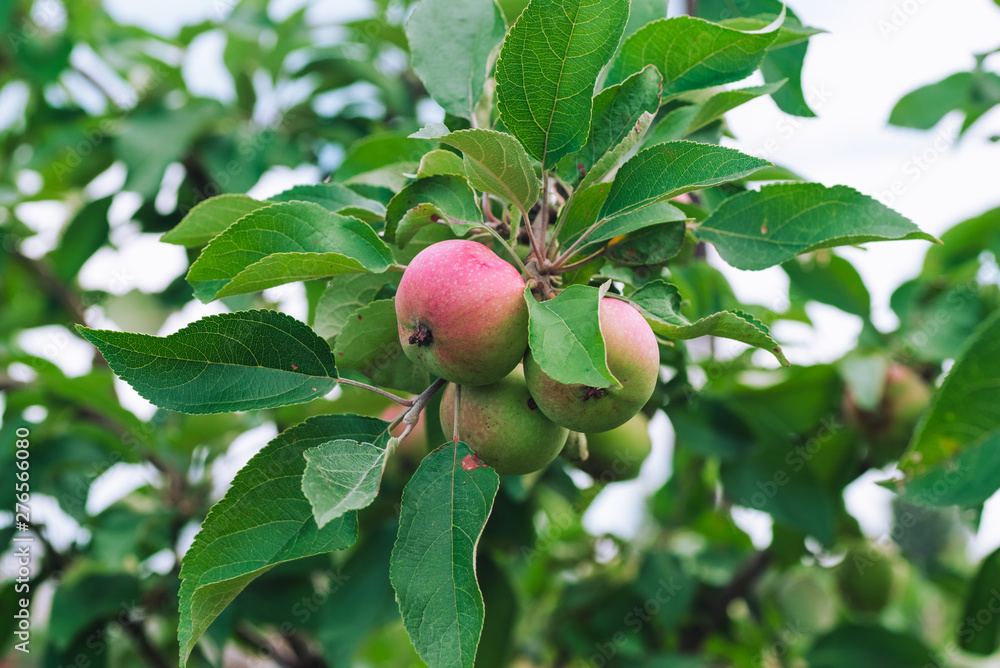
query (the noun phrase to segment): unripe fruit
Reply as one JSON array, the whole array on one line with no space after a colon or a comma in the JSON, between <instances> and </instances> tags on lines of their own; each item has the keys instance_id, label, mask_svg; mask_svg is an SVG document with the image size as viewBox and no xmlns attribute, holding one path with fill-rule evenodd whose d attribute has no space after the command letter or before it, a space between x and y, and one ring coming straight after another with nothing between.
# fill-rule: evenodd
<instances>
[{"instance_id":1,"label":"unripe fruit","mask_svg":"<svg viewBox=\"0 0 1000 668\"><path fill-rule=\"evenodd\" d=\"M638 413L624 424L608 431L586 433L588 456L586 460L576 463L576 466L601 482L610 482L631 479L637 476L643 463L651 450L651 442L648 431L649 420L644 414Z\"/></svg>"},{"instance_id":2,"label":"unripe fruit","mask_svg":"<svg viewBox=\"0 0 1000 668\"><path fill-rule=\"evenodd\" d=\"M650 327L638 310L626 302L611 297L601 300L599 316L601 329L606 345L606 358L610 371L621 383L623 387L595 388L579 384L564 384L554 380L545 374L529 352L524 364L525 374L529 390L543 413L553 421L571 430L588 433L608 431L625 423L636 414L652 395L659 372L659 353L656 339Z\"/></svg>"},{"instance_id":3,"label":"unripe fruit","mask_svg":"<svg viewBox=\"0 0 1000 668\"><path fill-rule=\"evenodd\" d=\"M930 403L933 393L927 382L911 369L898 363L893 363L887 369L881 402L875 411L868 411L858 407L850 393L844 396L844 411L847 422L865 436L870 445L869 456L872 466L881 466L900 457L905 451L913 435L914 429L921 415Z\"/></svg>"},{"instance_id":4,"label":"unripe fruit","mask_svg":"<svg viewBox=\"0 0 1000 668\"><path fill-rule=\"evenodd\" d=\"M847 604L853 609L860 612L879 612L885 607L891 596L893 580L893 571L891 561L874 545L865 545L851 548L835 572L839 588Z\"/></svg>"},{"instance_id":5,"label":"unripe fruit","mask_svg":"<svg viewBox=\"0 0 1000 668\"><path fill-rule=\"evenodd\" d=\"M395 304L400 342L407 357L436 376L465 386L488 384L502 379L520 362L527 347L527 306L524 300L525 284L517 270L482 244L461 240L448 240L430 246L416 255L405 270L396 294Z\"/></svg>"},{"instance_id":6,"label":"unripe fruit","mask_svg":"<svg viewBox=\"0 0 1000 668\"><path fill-rule=\"evenodd\" d=\"M539 411L528 391L522 369L518 367L506 377L491 385L462 387L458 420L459 438L470 446L479 457L502 475L524 475L544 468L559 454L567 440L568 430L553 423ZM456 386L450 384L444 392L440 407L440 421L445 434L449 439L454 437Z\"/></svg>"}]
</instances>

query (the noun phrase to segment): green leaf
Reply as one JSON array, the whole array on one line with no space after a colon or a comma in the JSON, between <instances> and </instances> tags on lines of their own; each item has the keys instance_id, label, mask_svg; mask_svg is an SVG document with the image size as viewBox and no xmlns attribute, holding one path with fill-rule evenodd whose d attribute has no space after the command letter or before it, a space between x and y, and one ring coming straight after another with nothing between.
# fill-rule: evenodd
<instances>
[{"instance_id":1,"label":"green leaf","mask_svg":"<svg viewBox=\"0 0 1000 668\"><path fill-rule=\"evenodd\" d=\"M271 408L305 402L323 396L336 385L338 374L329 346L306 325L287 315L273 311L258 310L208 316L164 338L149 335L76 327L81 334L98 348L113 371L132 386L141 396L160 407L187 413L214 413Z\"/></svg>"},{"instance_id":2,"label":"green leaf","mask_svg":"<svg viewBox=\"0 0 1000 668\"><path fill-rule=\"evenodd\" d=\"M591 119L593 90L599 74L617 48L627 22L629 11L629 0L534 0L520 16L505 38L496 69L498 106L501 122L543 166L553 165L563 156L583 147L587 139Z\"/></svg>"},{"instance_id":3,"label":"green leaf","mask_svg":"<svg viewBox=\"0 0 1000 668\"><path fill-rule=\"evenodd\" d=\"M788 114L803 117L815 117L816 115L810 107L803 90L802 71L809 44L805 42L774 50L769 50L761 66L761 70L767 83L788 82L779 89L772 93L771 97L780 110ZM820 98L819 102L824 102L826 98ZM818 93L824 93L821 86ZM817 90L811 92L816 96Z\"/></svg>"},{"instance_id":4,"label":"green leaf","mask_svg":"<svg viewBox=\"0 0 1000 668\"><path fill-rule=\"evenodd\" d=\"M746 33L690 16L680 16L656 21L645 26L625 41L618 57L610 69L608 82L615 83L649 65L655 65L664 76L664 98L688 91L712 87L741 80L753 73L761 64L767 50L779 35L777 29L764 33Z\"/></svg>"},{"instance_id":5,"label":"green leaf","mask_svg":"<svg viewBox=\"0 0 1000 668\"><path fill-rule=\"evenodd\" d=\"M386 210L384 205L377 201L364 197L347 187L337 183L325 183L312 185L297 185L270 198L270 202L281 202L302 201L315 203L332 212L339 213L345 216L351 216L367 222L374 222L380 220L385 216Z\"/></svg>"},{"instance_id":6,"label":"green leaf","mask_svg":"<svg viewBox=\"0 0 1000 668\"><path fill-rule=\"evenodd\" d=\"M643 140L655 117L653 113L644 113L621 142L603 155L586 174L576 188L585 189L601 181L615 170L624 157Z\"/></svg>"},{"instance_id":7,"label":"green leaf","mask_svg":"<svg viewBox=\"0 0 1000 668\"><path fill-rule=\"evenodd\" d=\"M725 261L737 269L758 270L780 264L799 254L819 249L882 240L920 240L937 241L934 237L921 231L908 219L877 201L846 186L827 187L813 183L789 183L764 186L760 191L748 191L725 200L696 230L698 239L714 244Z\"/></svg>"},{"instance_id":8,"label":"green leaf","mask_svg":"<svg viewBox=\"0 0 1000 668\"><path fill-rule=\"evenodd\" d=\"M430 225L446 225L456 237L461 237L473 229L482 229L482 224L472 223L450 217L442 210L432 204L420 204L405 213L399 223L395 234L397 246L404 248L421 230Z\"/></svg>"},{"instance_id":9,"label":"green leaf","mask_svg":"<svg viewBox=\"0 0 1000 668\"><path fill-rule=\"evenodd\" d=\"M417 164L423 155L437 147L434 142L419 138L397 136L390 134L368 136L353 143L347 152L343 161L336 171L337 181L353 181L358 177L395 165L410 163Z\"/></svg>"},{"instance_id":10,"label":"green leaf","mask_svg":"<svg viewBox=\"0 0 1000 668\"><path fill-rule=\"evenodd\" d=\"M256 291L293 281L368 271L378 273L386 271L394 262L391 251L368 225L356 219L332 213L316 203L296 201L276 204L252 212L228 228L208 245L190 269L186 278L194 289L195 296L205 302L224 296Z\"/></svg>"},{"instance_id":11,"label":"green leaf","mask_svg":"<svg viewBox=\"0 0 1000 668\"><path fill-rule=\"evenodd\" d=\"M213 507L183 560L178 636L182 666L195 644L211 623L250 582L277 564L348 547L357 539L357 518L355 513L347 514L320 529L316 525L310 504L302 493L302 477L307 464L302 454L309 449L338 438L370 443L386 431L387 423L379 419L352 415L324 415L311 418L279 435L253 457L237 475L224 498Z\"/></svg>"},{"instance_id":12,"label":"green leaf","mask_svg":"<svg viewBox=\"0 0 1000 668\"><path fill-rule=\"evenodd\" d=\"M783 21L777 32L777 36L774 42L770 45L769 50L777 49L805 42L811 37L826 32L823 30L804 26L799 22L789 16L787 20ZM745 32L763 31L780 18L780 14L770 13L766 13L755 16L747 16L730 18L717 22L721 25Z\"/></svg>"},{"instance_id":13,"label":"green leaf","mask_svg":"<svg viewBox=\"0 0 1000 668\"><path fill-rule=\"evenodd\" d=\"M782 80L760 86L724 91L716 94L697 106L697 110L688 124L684 134L690 134L720 118L727 112L764 95L770 95L782 88L787 80Z\"/></svg>"},{"instance_id":14,"label":"green leaf","mask_svg":"<svg viewBox=\"0 0 1000 668\"><path fill-rule=\"evenodd\" d=\"M442 218L449 217L470 222L482 223L482 215L476 203L476 196L464 177L452 175L439 175L419 179L403 188L390 202L387 208L384 238L391 242L396 241L396 231L397 227L406 214L419 205L430 204L439 212L445 214ZM405 242L398 245L404 246Z\"/></svg>"},{"instance_id":15,"label":"green leaf","mask_svg":"<svg viewBox=\"0 0 1000 668\"><path fill-rule=\"evenodd\" d=\"M628 235L622 240L608 246L605 256L612 264L636 267L662 265L677 255L683 246L686 233L686 225L684 221L676 221L650 226Z\"/></svg>"},{"instance_id":16,"label":"green leaf","mask_svg":"<svg viewBox=\"0 0 1000 668\"><path fill-rule=\"evenodd\" d=\"M359 510L370 505L377 495L390 448L394 449L387 430L378 439L362 442L355 440L339 438L305 451L304 456L308 463L302 478L302 492L311 504L315 521L319 528L353 510Z\"/></svg>"},{"instance_id":17,"label":"green leaf","mask_svg":"<svg viewBox=\"0 0 1000 668\"><path fill-rule=\"evenodd\" d=\"M669 339L684 340L709 335L732 339L766 350L774 355L783 366L790 366L778 343L772 338L767 327L748 314L740 311L726 311L713 314L691 323L680 314L681 296L676 287L661 280L656 280L644 285L629 296L629 300L638 307L656 333Z\"/></svg>"},{"instance_id":18,"label":"green leaf","mask_svg":"<svg viewBox=\"0 0 1000 668\"><path fill-rule=\"evenodd\" d=\"M931 246L926 254L921 274L928 277L938 277L943 274L951 272L968 263L974 262L978 265L980 256L985 249L991 251L996 257L1000 257L1000 206L955 225L943 233L941 237L942 245Z\"/></svg>"},{"instance_id":19,"label":"green leaf","mask_svg":"<svg viewBox=\"0 0 1000 668\"><path fill-rule=\"evenodd\" d=\"M628 78L621 84L607 88L593 98L593 115L587 143L583 148L562 158L557 167L560 177L572 186L591 172L593 167L610 151L621 145L643 120L644 115L655 114L659 106L662 83L662 78L655 67L650 66ZM607 171L592 178L592 182L601 178Z\"/></svg>"},{"instance_id":20,"label":"green leaf","mask_svg":"<svg viewBox=\"0 0 1000 668\"><path fill-rule=\"evenodd\" d=\"M52 602L59 614L53 615L49 624L50 638L57 648L64 649L82 632L92 627L96 622L114 619L125 610L129 611L138 604L139 588L136 576L124 573L101 573L77 563L60 583L53 596Z\"/></svg>"},{"instance_id":21,"label":"green leaf","mask_svg":"<svg viewBox=\"0 0 1000 668\"><path fill-rule=\"evenodd\" d=\"M590 234L577 252L578 255L594 252L596 245L606 242L616 237L647 227L664 223L686 220L685 214L672 204L667 202L658 202L644 208L607 219ZM564 245L572 244L588 229L599 220L599 215L610 188L609 184L596 184L577 193L570 211L565 213L568 217L559 235L560 242Z\"/></svg>"},{"instance_id":22,"label":"green leaf","mask_svg":"<svg viewBox=\"0 0 1000 668\"><path fill-rule=\"evenodd\" d=\"M806 660L811 668L843 668L847 666L877 666L881 668L911 668L929 665L940 666L933 658L936 654L915 638L880 627L871 627L856 625L843 625L818 638L806 655Z\"/></svg>"},{"instance_id":23,"label":"green leaf","mask_svg":"<svg viewBox=\"0 0 1000 668\"><path fill-rule=\"evenodd\" d=\"M561 292L556 298L542 302L537 301L526 287L525 294L529 315L529 346L532 355L546 374L556 381L567 384L581 384L592 387L620 386L620 382L611 373L606 360L606 348L599 321L599 304L610 284L599 289L582 285L572 285Z\"/></svg>"},{"instance_id":24,"label":"green leaf","mask_svg":"<svg viewBox=\"0 0 1000 668\"><path fill-rule=\"evenodd\" d=\"M813 256L789 261L781 265L790 278L792 291L802 299L792 299L793 302L810 299L836 307L847 313L857 315L865 319L869 318L871 309L871 301L869 293L859 273L850 262L838 256L828 253L821 257Z\"/></svg>"},{"instance_id":25,"label":"green leaf","mask_svg":"<svg viewBox=\"0 0 1000 668\"><path fill-rule=\"evenodd\" d=\"M349 274L332 278L317 303L313 327L319 336L329 339L338 335L351 315L371 302L384 286L397 283L402 275L396 271L383 274Z\"/></svg>"},{"instance_id":26,"label":"green leaf","mask_svg":"<svg viewBox=\"0 0 1000 668\"><path fill-rule=\"evenodd\" d=\"M997 606L996 602L1000 597L1000 549L990 554L983 560L977 573L969 586L965 608L964 623L959 627L958 634L959 643L963 650L983 656L988 656L996 652L1000 645L1000 615L993 613L991 608ZM985 625L978 619L984 610L991 613ZM969 620L976 620L976 624L971 624Z\"/></svg>"},{"instance_id":27,"label":"green leaf","mask_svg":"<svg viewBox=\"0 0 1000 668\"><path fill-rule=\"evenodd\" d=\"M760 169L771 166L769 162L725 147L686 141L675 141L652 146L636 154L619 169L600 214L601 219L637 210L650 204L688 192L742 178Z\"/></svg>"},{"instance_id":28,"label":"green leaf","mask_svg":"<svg viewBox=\"0 0 1000 668\"><path fill-rule=\"evenodd\" d=\"M68 282L74 278L89 258L107 242L110 229L108 215L114 196L109 196L85 204L67 225L61 236L58 246L48 253L48 259L51 263L57 276L64 282Z\"/></svg>"},{"instance_id":29,"label":"green leaf","mask_svg":"<svg viewBox=\"0 0 1000 668\"><path fill-rule=\"evenodd\" d=\"M892 109L888 123L896 126L927 130L933 128L947 113L960 108L969 97L972 89L973 77L972 72L962 72L951 75L936 83L921 87L903 96Z\"/></svg>"},{"instance_id":30,"label":"green leaf","mask_svg":"<svg viewBox=\"0 0 1000 668\"><path fill-rule=\"evenodd\" d=\"M161 241L186 247L194 247L203 246L220 234L227 228L245 215L257 209L268 206L268 202L261 202L242 194L224 194L202 201L192 208L176 226L161 237Z\"/></svg>"},{"instance_id":31,"label":"green leaf","mask_svg":"<svg viewBox=\"0 0 1000 668\"><path fill-rule=\"evenodd\" d=\"M1000 389L1000 313L995 313L970 339L963 350L958 353L956 363L945 378L915 435L909 451L898 465L906 479L895 484L897 489L907 500L922 505L939 506L956 504L966 507L974 507L982 503L1000 488L1000 480L996 473L1000 465Z\"/></svg>"},{"instance_id":32,"label":"green leaf","mask_svg":"<svg viewBox=\"0 0 1000 668\"><path fill-rule=\"evenodd\" d=\"M431 138L460 150L464 154L465 170L471 183L477 189L497 196L509 202L518 204L527 211L536 203L540 190L540 183L529 157L515 138L507 134L490 130L476 129L451 132L443 124L431 123L412 136Z\"/></svg>"},{"instance_id":33,"label":"green leaf","mask_svg":"<svg viewBox=\"0 0 1000 668\"><path fill-rule=\"evenodd\" d=\"M409 44L413 69L425 85L430 95L450 114L470 120L483 93L489 59L494 48L503 40L506 28L500 10L492 0L465 0L457 4L451 0L420 0L406 24L406 33Z\"/></svg>"},{"instance_id":34,"label":"green leaf","mask_svg":"<svg viewBox=\"0 0 1000 668\"><path fill-rule=\"evenodd\" d=\"M373 380L376 384L413 392L420 392L430 383L429 373L414 364L406 357L400 344L394 299L374 301L356 312L348 319L336 340L334 351L340 368L359 371Z\"/></svg>"},{"instance_id":35,"label":"green leaf","mask_svg":"<svg viewBox=\"0 0 1000 668\"><path fill-rule=\"evenodd\" d=\"M437 149L427 153L421 159L417 172L418 178L424 178L432 176L450 174L466 177L463 158L450 150L441 149Z\"/></svg>"},{"instance_id":36,"label":"green leaf","mask_svg":"<svg viewBox=\"0 0 1000 668\"><path fill-rule=\"evenodd\" d=\"M499 484L499 477L493 469L481 464L467 444L461 443L443 445L425 457L403 492L398 537L391 556L390 578L396 593L404 625L418 653L430 668L450 666L469 668L473 665L484 619L483 599L476 579L475 564L477 543L490 513Z\"/></svg>"},{"instance_id":37,"label":"green leaf","mask_svg":"<svg viewBox=\"0 0 1000 668\"><path fill-rule=\"evenodd\" d=\"M386 575L390 568L390 555L398 532L394 521L365 536L339 572L341 584L317 613L320 617L316 635L323 648L325 661L332 666L350 666L354 662L354 649L367 639L371 631L385 624L399 621L399 611L391 585Z\"/></svg>"}]
</instances>

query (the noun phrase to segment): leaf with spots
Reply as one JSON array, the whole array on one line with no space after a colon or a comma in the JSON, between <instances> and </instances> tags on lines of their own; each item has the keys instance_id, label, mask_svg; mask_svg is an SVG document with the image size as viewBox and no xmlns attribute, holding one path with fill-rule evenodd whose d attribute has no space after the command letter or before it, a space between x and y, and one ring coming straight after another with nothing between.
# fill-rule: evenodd
<instances>
[{"instance_id":1,"label":"leaf with spots","mask_svg":"<svg viewBox=\"0 0 1000 668\"><path fill-rule=\"evenodd\" d=\"M713 244L727 263L739 269L758 270L783 263L797 255L819 249L885 240L926 240L936 242L934 237L923 232L908 219L874 199L846 186L827 187L817 183L789 183L764 186L760 191L749 191L725 200L695 231L699 239Z\"/></svg>"},{"instance_id":2,"label":"leaf with spots","mask_svg":"<svg viewBox=\"0 0 1000 668\"><path fill-rule=\"evenodd\" d=\"M166 337L94 329L78 326L80 333L98 348L113 371L132 386L141 396L160 407L186 413L218 413L280 407L309 401L327 394L337 384L338 372L328 344L306 325L285 314L266 309L207 316Z\"/></svg>"},{"instance_id":3,"label":"leaf with spots","mask_svg":"<svg viewBox=\"0 0 1000 668\"><path fill-rule=\"evenodd\" d=\"M493 469L478 463L472 451L464 442L443 445L425 457L403 491L399 529L390 564L390 578L396 593L404 625L417 652L430 668L472 668L484 621L483 599L476 577L476 551L479 538L490 514L499 485L499 477Z\"/></svg>"},{"instance_id":4,"label":"leaf with spots","mask_svg":"<svg viewBox=\"0 0 1000 668\"><path fill-rule=\"evenodd\" d=\"M629 300L640 310L655 333L668 339L685 340L706 336L715 336L739 341L769 351L784 366L790 365L777 342L772 337L767 327L752 316L742 311L725 311L713 314L691 323L681 313L681 297L676 286L659 280L647 283L628 296Z\"/></svg>"},{"instance_id":5,"label":"leaf with spots","mask_svg":"<svg viewBox=\"0 0 1000 668\"><path fill-rule=\"evenodd\" d=\"M587 141L591 121L594 89L599 73L615 53L627 22L629 11L629 0L532 0L505 37L496 69L498 107L501 122L522 144L530 155L546 166L553 165L565 155L581 149Z\"/></svg>"}]
</instances>

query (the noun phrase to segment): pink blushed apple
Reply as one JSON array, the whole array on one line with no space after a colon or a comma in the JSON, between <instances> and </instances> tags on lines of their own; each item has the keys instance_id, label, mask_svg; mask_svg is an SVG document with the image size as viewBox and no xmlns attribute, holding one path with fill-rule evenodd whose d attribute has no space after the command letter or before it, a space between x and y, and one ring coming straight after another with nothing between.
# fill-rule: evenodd
<instances>
[{"instance_id":1,"label":"pink blushed apple","mask_svg":"<svg viewBox=\"0 0 1000 668\"><path fill-rule=\"evenodd\" d=\"M524 300L525 283L516 269L482 244L463 240L450 240L434 244L417 254L405 270L396 294L395 304L400 342L407 357L433 374L451 382L466 385L484 385L503 379L521 360L527 347L527 306Z\"/></svg>"}]
</instances>

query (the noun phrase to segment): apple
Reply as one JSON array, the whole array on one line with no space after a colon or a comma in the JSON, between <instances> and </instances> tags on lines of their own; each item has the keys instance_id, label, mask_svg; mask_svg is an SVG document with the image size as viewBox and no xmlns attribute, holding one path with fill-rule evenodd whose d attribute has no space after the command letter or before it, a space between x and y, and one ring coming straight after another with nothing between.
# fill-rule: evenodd
<instances>
[{"instance_id":1,"label":"apple","mask_svg":"<svg viewBox=\"0 0 1000 668\"><path fill-rule=\"evenodd\" d=\"M462 386L458 419L458 436L487 464L491 466L501 475L522 475L542 469L557 457L568 439L568 430L550 421L538 408L527 388L522 367L518 366L507 376L494 384L477 386ZM446 437L454 438L456 386L450 383L444 392L440 406L440 421Z\"/></svg>"},{"instance_id":2,"label":"apple","mask_svg":"<svg viewBox=\"0 0 1000 668\"><path fill-rule=\"evenodd\" d=\"M396 294L395 304L400 342L407 357L433 374L446 380L464 385L485 385L499 380L508 374L521 360L527 347L527 306L524 300L525 284L517 270L482 244L461 240L448 240L431 245L416 255L405 270Z\"/></svg>"},{"instance_id":3,"label":"apple","mask_svg":"<svg viewBox=\"0 0 1000 668\"><path fill-rule=\"evenodd\" d=\"M931 387L918 373L901 364L893 363L887 368L880 405L873 412L859 408L850 392L844 395L844 411L847 422L864 436L869 444L869 457L873 466L882 466L899 458L908 446L919 418L930 404L933 393Z\"/></svg>"},{"instance_id":4,"label":"apple","mask_svg":"<svg viewBox=\"0 0 1000 668\"><path fill-rule=\"evenodd\" d=\"M577 467L591 475L595 479L605 483L635 478L638 474L644 461L651 451L651 442L648 431L649 419L642 413L638 413L624 424L610 430L601 432L590 432L585 434L588 454L587 459L575 463Z\"/></svg>"},{"instance_id":5,"label":"apple","mask_svg":"<svg viewBox=\"0 0 1000 668\"><path fill-rule=\"evenodd\" d=\"M652 395L659 372L659 349L654 333L639 311L626 302L612 298L603 298L599 308L600 327L605 340L607 364L611 372L621 383L621 387L596 388L578 384L564 384L553 379L544 373L529 351L524 363L525 375L529 390L543 413L554 422L571 430L586 433L608 431L625 423L637 413Z\"/></svg>"},{"instance_id":6,"label":"apple","mask_svg":"<svg viewBox=\"0 0 1000 668\"><path fill-rule=\"evenodd\" d=\"M835 576L842 595L849 607L856 611L872 613L881 611L890 600L893 582L893 570L891 561L875 545L863 544L849 549L840 565L836 568Z\"/></svg>"}]
</instances>

